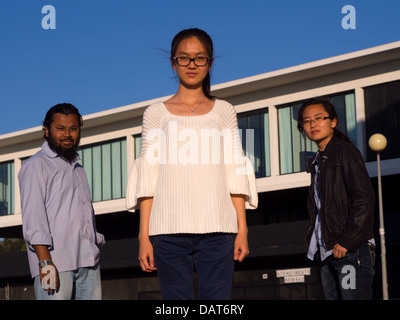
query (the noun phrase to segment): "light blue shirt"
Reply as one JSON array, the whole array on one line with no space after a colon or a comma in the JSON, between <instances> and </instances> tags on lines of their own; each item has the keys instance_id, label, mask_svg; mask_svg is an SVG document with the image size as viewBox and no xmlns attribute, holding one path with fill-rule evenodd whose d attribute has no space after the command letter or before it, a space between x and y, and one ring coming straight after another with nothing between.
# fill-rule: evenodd
<instances>
[{"instance_id":1,"label":"light blue shirt","mask_svg":"<svg viewBox=\"0 0 400 320\"><path fill-rule=\"evenodd\" d=\"M317 211L317 215L314 228L314 231L311 239L307 256L309 259L313 260L315 254L318 250L319 245L321 261L325 260L329 256L332 254L332 250L326 251L325 247L322 240L321 224L320 219L320 211L321 205L318 187L319 164L317 158L318 152L313 161L314 166L315 164L314 188L314 199Z\"/></svg>"},{"instance_id":2,"label":"light blue shirt","mask_svg":"<svg viewBox=\"0 0 400 320\"><path fill-rule=\"evenodd\" d=\"M32 245L48 245L52 260L59 272L75 270L81 267L95 266L99 262L100 256L99 248L104 242L104 236L96 231L94 212L90 196L90 191L85 171L79 163L79 155L70 163L51 150L46 140L39 152L24 162L18 176L20 188L23 229L24 238L27 244L28 258L32 277L39 275L38 258Z\"/></svg>"}]
</instances>

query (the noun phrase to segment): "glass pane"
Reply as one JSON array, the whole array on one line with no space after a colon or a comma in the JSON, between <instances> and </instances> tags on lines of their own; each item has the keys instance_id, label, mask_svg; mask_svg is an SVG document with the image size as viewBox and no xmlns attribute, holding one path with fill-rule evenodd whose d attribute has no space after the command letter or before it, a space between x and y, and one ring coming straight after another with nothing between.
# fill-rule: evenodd
<instances>
[{"instance_id":1,"label":"glass pane","mask_svg":"<svg viewBox=\"0 0 400 320\"><path fill-rule=\"evenodd\" d=\"M122 171L121 162L121 145L120 141L116 141L118 142L113 142L111 145L111 161L112 183L112 199L121 198L122 190L122 178L121 169Z\"/></svg>"},{"instance_id":2,"label":"glass pane","mask_svg":"<svg viewBox=\"0 0 400 320\"><path fill-rule=\"evenodd\" d=\"M126 195L127 177L128 173L127 162L127 144L126 140L122 140L124 141L121 141L121 166L122 186L122 191L121 198L125 197Z\"/></svg>"},{"instance_id":3,"label":"glass pane","mask_svg":"<svg viewBox=\"0 0 400 320\"><path fill-rule=\"evenodd\" d=\"M345 111L347 135L353 142L355 144L357 144L357 122L356 117L355 98L355 94L351 93L344 96L346 109Z\"/></svg>"},{"instance_id":4,"label":"glass pane","mask_svg":"<svg viewBox=\"0 0 400 320\"><path fill-rule=\"evenodd\" d=\"M300 172L302 168L301 165L303 164L304 148L304 139L300 133L297 129L297 118L298 110L299 110L301 106L300 104L296 104L291 108L290 123L292 130L291 128L291 132L293 147L293 172Z\"/></svg>"},{"instance_id":5,"label":"glass pane","mask_svg":"<svg viewBox=\"0 0 400 320\"><path fill-rule=\"evenodd\" d=\"M381 154L381 160L400 158L400 98L400 80L397 80L364 88L366 125L366 138L369 139L374 133L381 133L387 138L387 145L385 149ZM376 153L369 148L367 148L367 161L376 161Z\"/></svg>"},{"instance_id":6,"label":"glass pane","mask_svg":"<svg viewBox=\"0 0 400 320\"><path fill-rule=\"evenodd\" d=\"M342 95L338 96L336 96L331 98L331 102L333 103L336 108L336 111L338 115L339 125L338 129L343 132L345 133L347 132L346 123L346 112L344 96Z\"/></svg>"},{"instance_id":7,"label":"glass pane","mask_svg":"<svg viewBox=\"0 0 400 320\"><path fill-rule=\"evenodd\" d=\"M93 175L92 164L92 153L90 148L89 148L82 150L81 155L82 153L81 164L84 167L87 178L89 182L89 186L91 194L91 196L93 192L92 187L93 186L92 179Z\"/></svg>"},{"instance_id":8,"label":"glass pane","mask_svg":"<svg viewBox=\"0 0 400 320\"><path fill-rule=\"evenodd\" d=\"M111 162L111 145L109 144L103 144L101 149L102 153L101 159L102 161L102 200L108 200L112 199L112 191L111 193L112 184L111 173L112 175Z\"/></svg>"},{"instance_id":9,"label":"glass pane","mask_svg":"<svg viewBox=\"0 0 400 320\"><path fill-rule=\"evenodd\" d=\"M83 166L83 151L84 150L80 149L76 152L79 154L80 158L78 162L79 164ZM26 160L21 159L22 163Z\"/></svg>"},{"instance_id":10,"label":"glass pane","mask_svg":"<svg viewBox=\"0 0 400 320\"><path fill-rule=\"evenodd\" d=\"M0 164L0 215L6 215L8 212L8 204L6 200L6 193L7 183L4 173L6 165L7 164Z\"/></svg>"},{"instance_id":11,"label":"glass pane","mask_svg":"<svg viewBox=\"0 0 400 320\"><path fill-rule=\"evenodd\" d=\"M93 159L92 157L93 162L92 189L92 201L96 202L102 200L102 171L101 150L101 146L99 145L100 146L91 147L92 151Z\"/></svg>"},{"instance_id":12,"label":"glass pane","mask_svg":"<svg viewBox=\"0 0 400 320\"><path fill-rule=\"evenodd\" d=\"M134 137L135 151L135 159L139 156L140 152L141 142L141 135L138 135Z\"/></svg>"},{"instance_id":13,"label":"glass pane","mask_svg":"<svg viewBox=\"0 0 400 320\"><path fill-rule=\"evenodd\" d=\"M1 163L0 166L0 216L14 214L14 162L9 162L7 163Z\"/></svg>"},{"instance_id":14,"label":"glass pane","mask_svg":"<svg viewBox=\"0 0 400 320\"><path fill-rule=\"evenodd\" d=\"M252 164L257 178L262 177L270 176L270 165L269 142L269 133L268 112L264 110L257 113L238 114L238 124L241 134L242 146L247 157L248 157Z\"/></svg>"},{"instance_id":15,"label":"glass pane","mask_svg":"<svg viewBox=\"0 0 400 320\"><path fill-rule=\"evenodd\" d=\"M14 169L14 162L11 162L9 165L10 169L9 180L10 184L8 200L9 200L10 207L9 214L13 214L15 213L14 208L14 199L15 201L14 194L14 174L15 176Z\"/></svg>"},{"instance_id":16,"label":"glass pane","mask_svg":"<svg viewBox=\"0 0 400 320\"><path fill-rule=\"evenodd\" d=\"M247 150L246 145L246 130L248 127L248 117L246 116L238 116L238 125L240 132L240 136L243 150ZM248 156L247 152L246 151L246 156Z\"/></svg>"},{"instance_id":17,"label":"glass pane","mask_svg":"<svg viewBox=\"0 0 400 320\"><path fill-rule=\"evenodd\" d=\"M269 118L268 113L265 113L260 115L262 119L262 127L261 134L263 134L263 139L264 159L264 164L265 172L264 176L269 176L271 175L270 162L270 152L269 131Z\"/></svg>"},{"instance_id":18,"label":"glass pane","mask_svg":"<svg viewBox=\"0 0 400 320\"><path fill-rule=\"evenodd\" d=\"M261 161L261 156L262 150L261 141L262 137L260 133L261 129L260 124L259 114L254 114L249 116L249 129L246 133L246 141L247 139L246 145L250 145L253 141L253 146L252 154L247 154L248 149L246 149L246 154L252 163L256 176L262 176L263 170L263 164Z\"/></svg>"},{"instance_id":19,"label":"glass pane","mask_svg":"<svg viewBox=\"0 0 400 320\"><path fill-rule=\"evenodd\" d=\"M291 127L291 107L282 108L278 109L278 117L279 139L280 165L280 173L282 174L289 173L293 172L293 165L292 167L293 159L292 141L291 132L292 128Z\"/></svg>"}]
</instances>

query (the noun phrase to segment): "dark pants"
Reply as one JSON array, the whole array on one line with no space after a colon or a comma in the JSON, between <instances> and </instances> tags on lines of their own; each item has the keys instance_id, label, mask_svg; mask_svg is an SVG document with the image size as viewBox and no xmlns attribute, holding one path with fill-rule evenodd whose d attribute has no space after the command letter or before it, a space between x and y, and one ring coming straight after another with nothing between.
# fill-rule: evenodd
<instances>
[{"instance_id":1,"label":"dark pants","mask_svg":"<svg viewBox=\"0 0 400 320\"><path fill-rule=\"evenodd\" d=\"M325 299L330 300L338 299L347 300L368 300L372 298L372 286L374 274L375 252L375 246L374 246L366 242L361 244L359 248L353 252L348 252L344 258L338 259L333 257L333 254L320 263L321 280ZM319 257L319 252L317 252L317 256Z\"/></svg>"},{"instance_id":2,"label":"dark pants","mask_svg":"<svg viewBox=\"0 0 400 320\"><path fill-rule=\"evenodd\" d=\"M232 234L220 233L195 235L191 234L167 235L160 235L152 237L155 261L155 265L157 269L162 297L167 300L191 300L195 299L194 288L194 270L196 270L199 288L198 295L198 299L203 300L229 300L231 296L232 284L234 267L233 254L234 243Z\"/></svg>"}]
</instances>

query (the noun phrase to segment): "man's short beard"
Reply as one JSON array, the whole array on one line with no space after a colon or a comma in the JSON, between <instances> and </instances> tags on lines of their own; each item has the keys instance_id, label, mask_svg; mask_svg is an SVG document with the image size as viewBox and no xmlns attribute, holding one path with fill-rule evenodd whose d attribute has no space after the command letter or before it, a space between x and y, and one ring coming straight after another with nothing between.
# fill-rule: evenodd
<instances>
[{"instance_id":1,"label":"man's short beard","mask_svg":"<svg viewBox=\"0 0 400 320\"><path fill-rule=\"evenodd\" d=\"M78 149L80 140L80 136L74 145L70 148L65 148L61 146L61 143L57 146L51 134L50 129L49 131L47 141L50 148L60 156L64 158L68 161L70 162L75 158L77 153L76 152Z\"/></svg>"}]
</instances>

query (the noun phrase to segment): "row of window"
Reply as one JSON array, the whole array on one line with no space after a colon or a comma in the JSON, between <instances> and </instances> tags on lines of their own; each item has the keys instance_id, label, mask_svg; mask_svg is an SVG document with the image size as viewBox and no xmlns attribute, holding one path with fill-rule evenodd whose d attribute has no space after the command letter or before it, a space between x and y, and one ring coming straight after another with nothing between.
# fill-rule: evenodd
<instances>
[{"instance_id":1,"label":"row of window","mask_svg":"<svg viewBox=\"0 0 400 320\"><path fill-rule=\"evenodd\" d=\"M95 202L115 199L124 198L126 193L127 175L127 148L125 139L118 140L82 147L78 152L80 155L80 164L84 167L88 180L91 191L92 201Z\"/></svg>"},{"instance_id":2,"label":"row of window","mask_svg":"<svg viewBox=\"0 0 400 320\"><path fill-rule=\"evenodd\" d=\"M316 145L300 134L297 128L297 122L298 112L302 102L278 106L279 153L280 165L280 174L284 174L300 172L306 170L307 161L317 150ZM247 155L252 162L255 172L257 178L270 176L271 171L270 164L270 145L268 108L260 112L259 110L243 114L238 114L238 123L242 133L242 143ZM345 133L355 142L357 141L357 128L354 91L329 97L336 107L341 127L341 131ZM254 130L254 147L247 148L249 137L246 133L246 129L250 129ZM253 150L250 153L248 149Z\"/></svg>"},{"instance_id":3,"label":"row of window","mask_svg":"<svg viewBox=\"0 0 400 320\"><path fill-rule=\"evenodd\" d=\"M126 138L81 147L79 153L81 158L80 162L86 171L90 187L93 202L103 201L124 198L126 193L127 173L127 147ZM311 157L316 151L316 146L297 131L297 114L302 101L277 107L278 115L280 175L299 172L306 170L307 159ZM238 115L238 123L242 133L242 145L247 157L251 160L257 178L267 177L271 175L270 157L270 137L268 108L256 110ZM368 136L376 132L370 132L380 123L384 121L389 125L382 125L380 132L386 135L384 131L398 133L400 126L400 80L389 83L365 88L365 104L367 117L366 130ZM329 97L337 109L341 131L348 135L355 144L357 139L357 128L355 98L354 92L347 92ZM14 162L0 163L0 215L14 214ZM394 142L390 150L381 159L396 158L400 157L400 149L395 145L400 146L400 135L396 134L387 140ZM135 149L135 157L139 155L141 138L138 134L134 137ZM377 109L371 104L379 102L380 113L372 111ZM373 155L367 155L367 161L374 161Z\"/></svg>"}]
</instances>

